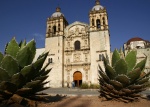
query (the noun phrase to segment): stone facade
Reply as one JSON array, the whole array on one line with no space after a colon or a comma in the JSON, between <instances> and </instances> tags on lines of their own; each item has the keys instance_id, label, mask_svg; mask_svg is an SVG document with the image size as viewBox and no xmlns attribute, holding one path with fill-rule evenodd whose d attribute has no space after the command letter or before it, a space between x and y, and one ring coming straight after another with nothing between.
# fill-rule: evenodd
<instances>
[{"instance_id":1,"label":"stone facade","mask_svg":"<svg viewBox=\"0 0 150 107\"><path fill-rule=\"evenodd\" d=\"M102 67L103 65L103 59L102 55L104 55L108 54L108 55L110 59L110 39L108 23L107 13L106 9L102 6L100 4L99 0L96 0L95 5L91 10L89 13L89 24L77 21L69 25L63 13L61 13L61 9L58 7L56 8L56 12L53 13L52 16L47 19L46 39L45 40L45 50L39 51L42 49L37 49L38 54L42 53L44 51L49 51L49 54L46 60L45 64L49 63L50 61L50 66L49 64L48 68L52 68L52 71L51 71L47 80L51 83L46 85L53 87L64 87L71 86L71 82L74 81L76 86L80 86L82 83L97 84L98 84L98 72L97 68L99 63Z\"/></svg>"}]
</instances>

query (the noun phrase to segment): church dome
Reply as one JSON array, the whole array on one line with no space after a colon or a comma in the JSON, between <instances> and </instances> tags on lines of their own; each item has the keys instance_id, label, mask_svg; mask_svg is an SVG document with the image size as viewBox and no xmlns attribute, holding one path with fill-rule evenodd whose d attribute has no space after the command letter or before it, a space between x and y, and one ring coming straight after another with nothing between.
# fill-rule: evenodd
<instances>
[{"instance_id":1,"label":"church dome","mask_svg":"<svg viewBox=\"0 0 150 107\"><path fill-rule=\"evenodd\" d=\"M64 14L60 12L61 10L58 6L56 9L56 12L52 14L51 18L52 17L57 17L64 16Z\"/></svg>"},{"instance_id":2,"label":"church dome","mask_svg":"<svg viewBox=\"0 0 150 107\"><path fill-rule=\"evenodd\" d=\"M135 38L132 38L127 41L127 45L131 44L130 43L130 42L139 41L145 41L143 39L138 37L133 37Z\"/></svg>"},{"instance_id":3,"label":"church dome","mask_svg":"<svg viewBox=\"0 0 150 107\"><path fill-rule=\"evenodd\" d=\"M104 7L100 5L100 1L98 0L96 0L95 3L95 5L92 9L92 11L96 10L97 11L103 9L104 9Z\"/></svg>"}]
</instances>

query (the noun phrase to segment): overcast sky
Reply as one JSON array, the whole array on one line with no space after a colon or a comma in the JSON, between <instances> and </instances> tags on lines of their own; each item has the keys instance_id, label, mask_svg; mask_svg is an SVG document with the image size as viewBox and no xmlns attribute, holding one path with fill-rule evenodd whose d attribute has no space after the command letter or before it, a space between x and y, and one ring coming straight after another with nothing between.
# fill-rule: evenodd
<instances>
[{"instance_id":1,"label":"overcast sky","mask_svg":"<svg viewBox=\"0 0 150 107\"><path fill-rule=\"evenodd\" d=\"M65 16L65 17L69 23L70 24L76 21L84 22L85 23L89 24L89 19L88 14L89 12L95 4L95 0L0 0L0 41L0 51L4 53L4 48L6 43L10 41L15 36L18 42L21 40L25 39L28 41L34 38L36 40L37 44L37 48L42 48L46 45L45 44L46 22L47 18L51 16L55 11L55 10L58 5L61 9L61 11ZM108 14L108 18L110 34L111 50L122 47L124 43L128 41L131 38L136 37L140 37L146 40L150 40L150 0L100 0L102 6L106 7Z\"/></svg>"}]
</instances>

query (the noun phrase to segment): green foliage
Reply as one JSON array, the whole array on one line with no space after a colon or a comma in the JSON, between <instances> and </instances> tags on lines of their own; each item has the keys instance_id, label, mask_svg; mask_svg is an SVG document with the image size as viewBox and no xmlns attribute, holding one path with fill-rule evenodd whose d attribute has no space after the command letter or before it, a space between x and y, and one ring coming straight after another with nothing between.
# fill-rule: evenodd
<instances>
[{"instance_id":1,"label":"green foliage","mask_svg":"<svg viewBox=\"0 0 150 107\"><path fill-rule=\"evenodd\" d=\"M49 64L43 67L43 65L47 57L48 53L44 53L38 57L38 58L33 64L33 60L35 56L36 51L35 42L36 41L32 40L28 43L26 45L26 40L22 41L18 44L15 39L14 37L6 46L4 54L0 53L0 101L7 100L5 101L9 101L11 99L13 102L13 96L15 96L16 95L25 100L26 99L25 103L26 102L27 103L31 97L31 96L35 96L37 92L42 91L50 87L44 87L45 84L49 82L45 82L45 81L48 77L48 73L52 70L47 68ZM19 101L20 104L24 103L20 101ZM25 106L29 105L27 104L28 105L23 105Z\"/></svg>"},{"instance_id":2,"label":"green foliage","mask_svg":"<svg viewBox=\"0 0 150 107\"><path fill-rule=\"evenodd\" d=\"M136 51L131 51L130 54L129 52L125 58L126 64L127 62L128 70L126 71L130 72L132 70L136 63L136 53L137 55Z\"/></svg>"},{"instance_id":3,"label":"green foliage","mask_svg":"<svg viewBox=\"0 0 150 107\"><path fill-rule=\"evenodd\" d=\"M88 83L81 83L83 84L79 87L82 89L88 89L89 88Z\"/></svg>"},{"instance_id":4,"label":"green foliage","mask_svg":"<svg viewBox=\"0 0 150 107\"><path fill-rule=\"evenodd\" d=\"M137 100L138 96L139 98L140 96L138 93L144 90L145 90L148 85L149 78L150 72L146 73L144 73L144 70L146 62L146 58L138 63L136 61L136 51L130 51L126 57L122 51L118 52L118 50L116 50L113 52L111 64L112 66L112 68L108 62L107 64L105 60L104 62L105 68L105 73L102 69L100 65L99 67L99 71L100 77L99 75L100 90L100 96L103 97L104 97L109 100L112 99L116 99L125 102L129 102ZM104 59L106 59L105 57Z\"/></svg>"},{"instance_id":5,"label":"green foliage","mask_svg":"<svg viewBox=\"0 0 150 107\"><path fill-rule=\"evenodd\" d=\"M113 51L112 60L112 65L114 68L114 66L119 59L120 61L120 55L117 49L115 49L114 53Z\"/></svg>"},{"instance_id":6,"label":"green foliage","mask_svg":"<svg viewBox=\"0 0 150 107\"><path fill-rule=\"evenodd\" d=\"M99 84L92 84L88 85L88 83L81 83L83 84L79 87L82 89L99 89L100 88Z\"/></svg>"}]
</instances>

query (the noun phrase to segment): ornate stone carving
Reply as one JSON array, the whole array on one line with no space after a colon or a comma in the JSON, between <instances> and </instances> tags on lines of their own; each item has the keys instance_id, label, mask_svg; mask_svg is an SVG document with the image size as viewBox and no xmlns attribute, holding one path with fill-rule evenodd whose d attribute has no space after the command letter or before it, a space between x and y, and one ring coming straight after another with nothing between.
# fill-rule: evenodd
<instances>
[{"instance_id":1,"label":"ornate stone carving","mask_svg":"<svg viewBox=\"0 0 150 107\"><path fill-rule=\"evenodd\" d=\"M78 36L79 34L79 28L77 26L75 29L75 35Z\"/></svg>"},{"instance_id":2,"label":"ornate stone carving","mask_svg":"<svg viewBox=\"0 0 150 107\"><path fill-rule=\"evenodd\" d=\"M75 54L74 55L74 62L78 62L82 60L80 58L81 54L79 53Z\"/></svg>"}]
</instances>

